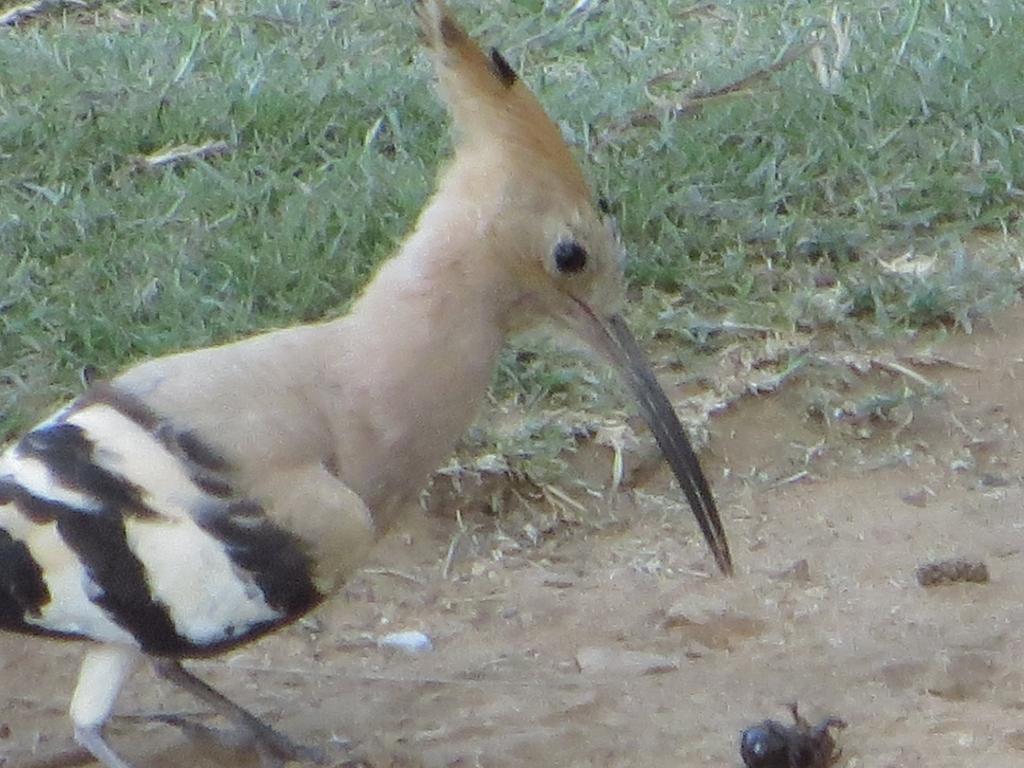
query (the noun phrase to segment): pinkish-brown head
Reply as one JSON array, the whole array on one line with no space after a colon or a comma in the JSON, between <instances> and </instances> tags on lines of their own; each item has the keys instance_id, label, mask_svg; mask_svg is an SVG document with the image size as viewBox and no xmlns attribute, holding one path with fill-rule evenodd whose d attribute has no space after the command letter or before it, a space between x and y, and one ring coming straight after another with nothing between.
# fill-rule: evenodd
<instances>
[{"instance_id":1,"label":"pinkish-brown head","mask_svg":"<svg viewBox=\"0 0 1024 768\"><path fill-rule=\"evenodd\" d=\"M455 154L439 180L439 188L420 223L452 239L471 238L473 252L493 262L507 292L514 296L506 323L511 331L548 319L571 329L623 373L684 491L722 572L732 573L729 550L710 488L674 411L619 313L623 300L623 253L613 221L596 201L558 126L550 119L534 95L497 50L485 54L452 16L442 0L416 0L414 4L424 43L437 71L441 94L451 113L456 140Z\"/></svg>"}]
</instances>

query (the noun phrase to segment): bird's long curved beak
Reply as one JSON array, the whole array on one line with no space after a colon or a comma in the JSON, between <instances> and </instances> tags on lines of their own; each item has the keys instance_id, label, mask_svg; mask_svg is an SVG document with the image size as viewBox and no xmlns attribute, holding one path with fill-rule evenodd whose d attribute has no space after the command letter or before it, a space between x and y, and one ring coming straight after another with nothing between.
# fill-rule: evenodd
<instances>
[{"instance_id":1,"label":"bird's long curved beak","mask_svg":"<svg viewBox=\"0 0 1024 768\"><path fill-rule=\"evenodd\" d=\"M732 576L733 568L729 547L714 498L698 459L671 404L657 380L646 357L621 315L615 314L601 318L582 302L577 301L583 316L585 337L622 375L630 387L648 424L686 497L721 572Z\"/></svg>"}]
</instances>

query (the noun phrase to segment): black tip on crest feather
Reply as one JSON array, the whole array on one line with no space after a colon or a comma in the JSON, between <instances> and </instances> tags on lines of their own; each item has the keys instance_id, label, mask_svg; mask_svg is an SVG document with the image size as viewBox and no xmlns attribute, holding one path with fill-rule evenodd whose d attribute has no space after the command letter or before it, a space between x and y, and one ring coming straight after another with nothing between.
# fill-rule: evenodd
<instances>
[{"instance_id":1,"label":"black tip on crest feather","mask_svg":"<svg viewBox=\"0 0 1024 768\"><path fill-rule=\"evenodd\" d=\"M518 81L518 75L508 62L496 48L492 48L490 52L491 68L494 74L504 86L510 88Z\"/></svg>"}]
</instances>

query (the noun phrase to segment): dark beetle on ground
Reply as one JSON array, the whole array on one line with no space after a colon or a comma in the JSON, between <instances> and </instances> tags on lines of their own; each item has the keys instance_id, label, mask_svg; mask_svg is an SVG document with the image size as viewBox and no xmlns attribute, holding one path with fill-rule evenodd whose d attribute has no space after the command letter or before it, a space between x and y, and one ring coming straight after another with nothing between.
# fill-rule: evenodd
<instances>
[{"instance_id":1,"label":"dark beetle on ground","mask_svg":"<svg viewBox=\"0 0 1024 768\"><path fill-rule=\"evenodd\" d=\"M741 735L740 749L745 768L828 768L836 763L841 755L841 750L837 749L830 729L843 729L847 726L843 720L833 717L828 717L814 727L798 713L797 703L788 705L794 719L794 726L787 726L773 720L766 720L745 730Z\"/></svg>"}]
</instances>

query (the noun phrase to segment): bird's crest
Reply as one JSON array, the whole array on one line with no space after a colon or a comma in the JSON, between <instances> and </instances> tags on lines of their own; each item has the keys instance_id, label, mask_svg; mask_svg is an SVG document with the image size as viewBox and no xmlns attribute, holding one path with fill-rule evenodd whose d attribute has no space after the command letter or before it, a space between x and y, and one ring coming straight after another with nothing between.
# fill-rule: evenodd
<instances>
[{"instance_id":1,"label":"bird's crest","mask_svg":"<svg viewBox=\"0 0 1024 768\"><path fill-rule=\"evenodd\" d=\"M566 145L560 130L503 55L495 48L486 54L458 22L442 0L414 0L413 4L420 24L422 40L436 69L441 94L452 115L459 154L467 155L478 149L486 152L498 149L519 157L531 171L559 174L584 199L590 195L581 170Z\"/></svg>"}]
</instances>

